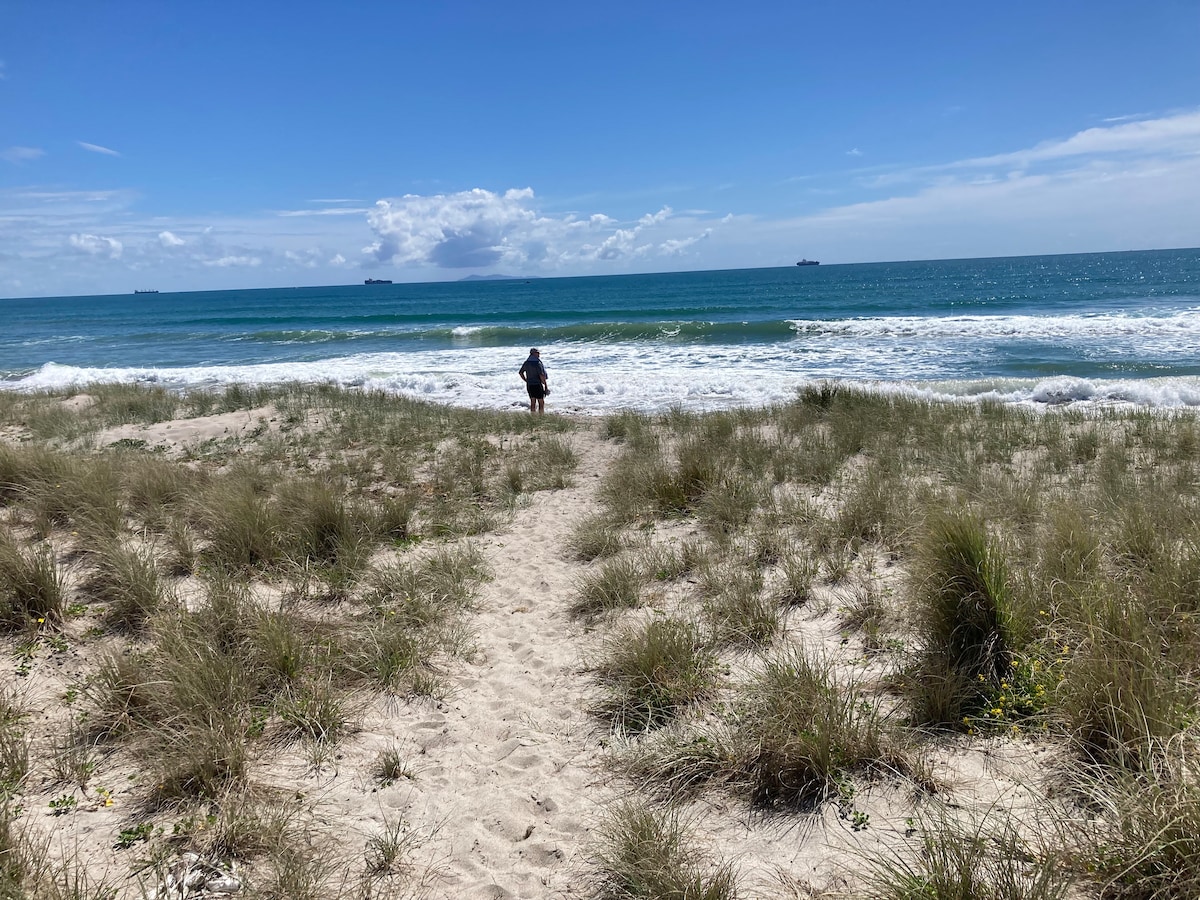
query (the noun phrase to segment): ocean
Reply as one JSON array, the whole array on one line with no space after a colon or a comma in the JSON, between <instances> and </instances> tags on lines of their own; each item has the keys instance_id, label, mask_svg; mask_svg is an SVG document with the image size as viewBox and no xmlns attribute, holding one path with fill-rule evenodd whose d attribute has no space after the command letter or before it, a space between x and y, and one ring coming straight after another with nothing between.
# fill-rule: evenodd
<instances>
[{"instance_id":1,"label":"ocean","mask_svg":"<svg viewBox=\"0 0 1200 900\"><path fill-rule=\"evenodd\" d=\"M1200 249L815 266L641 275L297 288L0 300L0 390L33 391L104 382L135 382L181 389L241 383L330 382L476 408L520 408L528 402L516 373L531 346L539 346L551 380L548 409L590 414L615 411L711 410L786 401L808 383L829 380L933 398L991 398L1021 404L1140 404L1158 407L1200 407Z\"/></svg>"}]
</instances>

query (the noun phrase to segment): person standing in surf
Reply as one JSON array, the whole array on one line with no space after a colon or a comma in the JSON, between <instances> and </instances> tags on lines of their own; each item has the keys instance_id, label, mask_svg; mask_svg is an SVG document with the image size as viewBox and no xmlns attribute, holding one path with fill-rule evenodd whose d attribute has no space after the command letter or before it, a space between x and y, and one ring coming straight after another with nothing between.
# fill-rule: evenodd
<instances>
[{"instance_id":1,"label":"person standing in surf","mask_svg":"<svg viewBox=\"0 0 1200 900\"><path fill-rule=\"evenodd\" d=\"M528 358L522 365L518 373L522 380L526 383L528 395L530 399L530 412L544 414L545 397L549 394L547 373L544 365L540 359L540 351L536 348L531 348Z\"/></svg>"}]
</instances>

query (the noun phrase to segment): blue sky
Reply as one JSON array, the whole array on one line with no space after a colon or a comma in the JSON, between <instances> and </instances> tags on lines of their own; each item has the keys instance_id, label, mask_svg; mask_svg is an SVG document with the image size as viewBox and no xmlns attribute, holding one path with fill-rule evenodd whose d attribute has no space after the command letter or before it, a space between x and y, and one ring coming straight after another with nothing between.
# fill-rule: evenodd
<instances>
[{"instance_id":1,"label":"blue sky","mask_svg":"<svg viewBox=\"0 0 1200 900\"><path fill-rule=\"evenodd\" d=\"M788 265L803 256L827 263L1199 246L1200 235L1200 4L1193 0L1129 2L721 3L346 2L87 2L0 0L0 297L350 283L372 276L402 281L446 280L487 273L548 276Z\"/></svg>"}]
</instances>

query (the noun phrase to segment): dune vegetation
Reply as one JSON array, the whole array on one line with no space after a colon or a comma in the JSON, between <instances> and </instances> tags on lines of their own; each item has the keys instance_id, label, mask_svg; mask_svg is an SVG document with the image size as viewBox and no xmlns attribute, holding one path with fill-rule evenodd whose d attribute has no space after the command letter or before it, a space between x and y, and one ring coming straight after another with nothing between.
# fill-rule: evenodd
<instances>
[{"instance_id":1,"label":"dune vegetation","mask_svg":"<svg viewBox=\"0 0 1200 900\"><path fill-rule=\"evenodd\" d=\"M451 409L379 394L302 385L180 394L146 387L99 385L69 396L0 393L0 628L7 675L0 699L0 897L125 897L172 884L184 859L256 897L449 896L456 859L416 860L440 826L394 817L355 842L309 799L303 772L339 769L386 700L393 708L452 703L489 644L476 626L482 586L510 576L512 564L487 548L531 504L571 501L572 529L539 546L537 562L570 573L572 590L540 599L569 621L581 719L604 748L573 763L618 798L559 859L574 876L539 895L607 898L868 897L883 900L1077 897L1180 900L1200 896L1200 780L1195 747L1200 690L1200 425L1189 411L1012 407L995 402L946 404L822 383L776 408L579 418ZM763 838L778 821L835 823L838 874L796 862L799 837ZM401 746L385 744L353 776L367 793L423 776ZM1024 794L962 789L964 759L1011 759ZM179 441L166 423L236 421L239 427ZM600 472L579 469L584 449L606 463Z\"/></svg>"}]
</instances>

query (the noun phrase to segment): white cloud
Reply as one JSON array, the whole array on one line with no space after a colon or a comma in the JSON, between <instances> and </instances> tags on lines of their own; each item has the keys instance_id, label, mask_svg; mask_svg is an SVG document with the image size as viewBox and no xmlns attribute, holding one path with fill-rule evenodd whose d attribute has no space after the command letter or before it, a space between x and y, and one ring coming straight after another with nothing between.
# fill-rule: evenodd
<instances>
[{"instance_id":1,"label":"white cloud","mask_svg":"<svg viewBox=\"0 0 1200 900\"><path fill-rule=\"evenodd\" d=\"M1118 154L1200 154L1200 109L1164 118L1127 122L1084 130L1064 140L1045 141L1027 150L964 161L962 166L1028 166L1037 162L1077 157Z\"/></svg>"},{"instance_id":2,"label":"white cloud","mask_svg":"<svg viewBox=\"0 0 1200 900\"><path fill-rule=\"evenodd\" d=\"M45 155L43 150L38 148L19 146L12 146L0 153L0 157L9 162L17 164L37 159Z\"/></svg>"},{"instance_id":3,"label":"white cloud","mask_svg":"<svg viewBox=\"0 0 1200 900\"><path fill-rule=\"evenodd\" d=\"M305 210L282 210L275 213L281 217L331 216L356 215L361 215L372 211L367 208L337 207L336 208Z\"/></svg>"},{"instance_id":4,"label":"white cloud","mask_svg":"<svg viewBox=\"0 0 1200 900\"><path fill-rule=\"evenodd\" d=\"M92 256L106 256L111 259L119 259L124 251L122 242L113 238L86 233L70 234L68 241L71 247L79 251Z\"/></svg>"},{"instance_id":5,"label":"white cloud","mask_svg":"<svg viewBox=\"0 0 1200 900\"><path fill-rule=\"evenodd\" d=\"M1090 158L1067 170L1040 172L1007 172L992 178L942 178L908 195L835 207L786 223L772 223L771 228L791 234L794 244L852 260L992 256L1196 246L1200 233L1193 210L1200 208L1200 155L1181 158L1151 158L1117 161ZM741 231L744 238L761 227Z\"/></svg>"},{"instance_id":6,"label":"white cloud","mask_svg":"<svg viewBox=\"0 0 1200 900\"><path fill-rule=\"evenodd\" d=\"M679 202L680 210L649 201L642 209L600 212L595 198L571 198L575 208L550 211L530 187L496 192L483 189L382 199L368 209L351 199L297 201L298 210L242 216L142 217L136 213L149 203L130 190L67 190L42 185L0 189L0 245L5 255L0 292L14 292L20 282L41 293L128 290L131 270L160 283L200 288L336 282L358 268L394 267L402 278L435 280L468 268L526 274L560 275L784 264L802 255L829 262L1194 246L1200 241L1200 110L1155 118L1114 122L1018 150L894 172L855 196L851 181L828 185L856 201L785 219L758 215L749 200L726 194L727 213L701 208L697 200Z\"/></svg>"},{"instance_id":7,"label":"white cloud","mask_svg":"<svg viewBox=\"0 0 1200 900\"><path fill-rule=\"evenodd\" d=\"M317 268L321 265L323 253L319 250L314 248L310 248L302 251L285 250L283 254L284 258L301 266L308 269L313 269Z\"/></svg>"},{"instance_id":8,"label":"white cloud","mask_svg":"<svg viewBox=\"0 0 1200 900\"><path fill-rule=\"evenodd\" d=\"M1026 149L879 174L863 182L868 187L886 189L898 184L917 182L934 183L940 179L953 179L959 171L990 170L993 177L1004 178L1016 173L1061 169L1073 163L1077 166L1100 160L1172 159L1200 155L1200 109L1159 118L1119 121L1111 125L1086 129L1064 139L1045 141Z\"/></svg>"},{"instance_id":9,"label":"white cloud","mask_svg":"<svg viewBox=\"0 0 1200 900\"><path fill-rule=\"evenodd\" d=\"M217 259L203 260L203 264L207 266L220 268L237 267L259 267L262 263L262 259L256 256L238 255L228 255Z\"/></svg>"},{"instance_id":10,"label":"white cloud","mask_svg":"<svg viewBox=\"0 0 1200 900\"><path fill-rule=\"evenodd\" d=\"M370 264L385 264L438 269L503 267L552 273L588 270L597 263L609 265L643 259L654 253L678 253L698 239L677 232L692 227L691 220L676 222L677 216L668 205L625 223L603 213L582 214L571 212L549 215L539 210L533 190L525 188L498 193L482 189L432 196L408 195L379 201L367 218L377 240L362 249ZM647 239L647 232L665 230L654 240Z\"/></svg>"},{"instance_id":11,"label":"white cloud","mask_svg":"<svg viewBox=\"0 0 1200 900\"><path fill-rule=\"evenodd\" d=\"M664 206L659 212L642 216L639 220L639 227L649 227L661 223L671 216L672 212L670 207Z\"/></svg>"},{"instance_id":12,"label":"white cloud","mask_svg":"<svg viewBox=\"0 0 1200 900\"><path fill-rule=\"evenodd\" d=\"M670 239L659 245L659 249L660 255L667 256L680 256L690 247L699 242L708 239L712 233L712 228L706 228L701 234L686 238L680 239Z\"/></svg>"},{"instance_id":13,"label":"white cloud","mask_svg":"<svg viewBox=\"0 0 1200 900\"><path fill-rule=\"evenodd\" d=\"M121 156L119 152L103 146L77 140L77 144L82 148L91 152L114 156Z\"/></svg>"},{"instance_id":14,"label":"white cloud","mask_svg":"<svg viewBox=\"0 0 1200 900\"><path fill-rule=\"evenodd\" d=\"M443 268L487 267L521 252L514 240L535 230L540 217L524 203L534 197L532 189L512 189L501 195L479 188L454 194L429 196L407 195L400 198L379 200L368 215L368 223L378 239L362 251L377 262L413 263L424 262Z\"/></svg>"},{"instance_id":15,"label":"white cloud","mask_svg":"<svg viewBox=\"0 0 1200 900\"><path fill-rule=\"evenodd\" d=\"M864 154L861 150L856 147L846 151L846 155L854 157L860 157Z\"/></svg>"}]
</instances>

